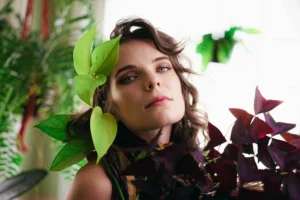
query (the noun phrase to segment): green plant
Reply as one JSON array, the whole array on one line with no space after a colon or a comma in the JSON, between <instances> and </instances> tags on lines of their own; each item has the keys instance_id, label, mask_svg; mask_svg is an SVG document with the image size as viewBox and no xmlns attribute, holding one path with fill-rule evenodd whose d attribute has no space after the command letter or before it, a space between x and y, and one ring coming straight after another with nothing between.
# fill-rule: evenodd
<instances>
[{"instance_id":1,"label":"green plant","mask_svg":"<svg viewBox=\"0 0 300 200\"><path fill-rule=\"evenodd\" d=\"M242 43L242 41L241 40L237 40L234 36L235 32L238 31L244 32L250 34L257 34L260 32L256 29L250 28L237 27L233 27L228 30L224 32L224 36L217 39L214 39L212 33L208 34L205 34L202 38L202 42L197 45L196 49L196 53L198 53L202 55L202 72L206 71L209 62L226 63L228 62L231 56L232 51L234 47L237 43Z\"/></svg>"},{"instance_id":2,"label":"green plant","mask_svg":"<svg viewBox=\"0 0 300 200\"><path fill-rule=\"evenodd\" d=\"M81 0L75 1L65 0L61 1L57 0L51 2L56 11L50 16L50 1L45 1L42 7L43 13L42 18L42 28L32 28L30 18L37 19L33 17L33 1L29 0L27 7L25 19L20 19L18 13L14 13L11 7L14 1L10 0L0 11L0 77L1 81L0 86L0 149L3 154L0 159L0 176L5 178L10 176L16 174L21 163L21 158L19 150L25 152L31 149L25 144L25 134L32 118L44 119L51 115L61 112L73 112L77 99L73 97L76 92L72 84L72 79L75 74L73 66L73 54L74 42L78 33L84 31L94 23L93 10L91 4L86 0ZM88 11L81 16L72 16L72 8L75 2L79 2L81 6L86 6ZM15 28L4 17L8 14L15 16L19 21L19 25ZM83 20L88 20L88 24L81 29L77 24ZM15 130L15 125L21 122L20 130ZM53 19L53 26L51 26L50 19ZM15 148L18 144L18 150Z\"/></svg>"}]
</instances>

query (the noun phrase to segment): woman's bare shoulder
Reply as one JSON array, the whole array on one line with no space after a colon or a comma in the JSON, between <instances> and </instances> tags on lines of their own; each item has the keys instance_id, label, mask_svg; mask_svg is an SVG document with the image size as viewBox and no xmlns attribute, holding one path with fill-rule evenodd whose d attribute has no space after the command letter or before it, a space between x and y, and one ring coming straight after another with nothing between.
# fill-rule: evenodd
<instances>
[{"instance_id":1,"label":"woman's bare shoulder","mask_svg":"<svg viewBox=\"0 0 300 200\"><path fill-rule=\"evenodd\" d=\"M97 200L110 200L112 195L112 184L105 172L103 165L99 164L96 164L95 161L90 161L92 162L89 162L78 171L72 183L66 198L66 200L80 200L84 199Z\"/></svg>"}]
</instances>

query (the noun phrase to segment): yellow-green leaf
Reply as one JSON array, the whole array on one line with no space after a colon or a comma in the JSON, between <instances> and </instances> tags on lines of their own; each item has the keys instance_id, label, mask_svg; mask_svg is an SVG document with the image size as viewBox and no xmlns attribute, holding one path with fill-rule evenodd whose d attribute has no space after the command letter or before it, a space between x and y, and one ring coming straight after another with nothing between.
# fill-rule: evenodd
<instances>
[{"instance_id":1,"label":"yellow-green leaf","mask_svg":"<svg viewBox=\"0 0 300 200\"><path fill-rule=\"evenodd\" d=\"M88 75L91 67L91 51L92 45L94 40L98 22L93 27L80 38L77 42L74 48L73 54L73 58L75 70L79 75Z\"/></svg>"},{"instance_id":2,"label":"yellow-green leaf","mask_svg":"<svg viewBox=\"0 0 300 200\"><path fill-rule=\"evenodd\" d=\"M90 70L90 73L102 74L106 76L109 76L112 71L117 63L119 54L119 43L121 36L121 35L116 38L105 42L97 46L94 50L92 54L92 66Z\"/></svg>"},{"instance_id":3,"label":"yellow-green leaf","mask_svg":"<svg viewBox=\"0 0 300 200\"><path fill-rule=\"evenodd\" d=\"M108 113L102 114L102 112L101 108L97 106L93 110L91 117L90 123L90 127L92 135L93 142L98 155L97 162L98 163L103 156L104 156L109 148L112 144L116 136L117 130L117 123L115 119L112 115Z\"/></svg>"},{"instance_id":4,"label":"yellow-green leaf","mask_svg":"<svg viewBox=\"0 0 300 200\"><path fill-rule=\"evenodd\" d=\"M93 142L89 140L78 139L69 142L62 148L54 159L50 168L51 171L59 171L79 162L80 161L85 158L85 152L89 152L93 150L94 149Z\"/></svg>"},{"instance_id":5,"label":"yellow-green leaf","mask_svg":"<svg viewBox=\"0 0 300 200\"><path fill-rule=\"evenodd\" d=\"M40 124L34 126L37 128L38 128L49 136L61 141L66 141L67 139L66 128L68 123L72 117L72 115L64 114L60 114L58 115L52 116L41 122Z\"/></svg>"},{"instance_id":6,"label":"yellow-green leaf","mask_svg":"<svg viewBox=\"0 0 300 200\"><path fill-rule=\"evenodd\" d=\"M253 28L243 28L239 31L242 31L249 34L260 34L261 33L260 30Z\"/></svg>"},{"instance_id":7,"label":"yellow-green leaf","mask_svg":"<svg viewBox=\"0 0 300 200\"><path fill-rule=\"evenodd\" d=\"M103 75L98 75L96 79L88 75L78 75L73 78L73 79L76 89L76 91L79 97L86 103L92 107L92 101L95 90L97 87L105 83L106 79L107 78Z\"/></svg>"}]
</instances>

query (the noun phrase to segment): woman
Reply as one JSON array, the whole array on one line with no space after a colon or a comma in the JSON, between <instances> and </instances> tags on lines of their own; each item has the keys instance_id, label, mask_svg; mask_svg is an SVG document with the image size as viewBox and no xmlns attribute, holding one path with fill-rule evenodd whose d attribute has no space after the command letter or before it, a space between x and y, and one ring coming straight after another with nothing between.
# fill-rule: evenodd
<instances>
[{"instance_id":1,"label":"woman","mask_svg":"<svg viewBox=\"0 0 300 200\"><path fill-rule=\"evenodd\" d=\"M206 127L206 117L200 113L196 107L198 102L198 94L196 88L187 81L186 75L195 74L190 68L183 67L181 63L183 44L177 42L170 36L156 29L147 21L139 18L120 21L110 35L112 40L121 34L119 58L118 63L104 85L98 88L94 96L94 104L100 106L104 112L108 112L114 115L118 122L118 133L113 145L109 150L105 157L109 164L102 162L97 166L94 161L95 156L90 153L87 157L91 161L79 170L67 195L67 199L117 199L121 198L132 199L136 197L154 199L153 196L144 194L131 183L129 176L125 176L122 171L136 160L142 149L134 150L135 147L147 146L150 141L162 149L169 145L185 142L183 152L197 150L197 133ZM71 125L79 130L84 129L92 112L88 111L73 119ZM151 148L148 155L157 150ZM171 194L167 193L165 197ZM120 187L118 192L118 184Z\"/></svg>"}]
</instances>

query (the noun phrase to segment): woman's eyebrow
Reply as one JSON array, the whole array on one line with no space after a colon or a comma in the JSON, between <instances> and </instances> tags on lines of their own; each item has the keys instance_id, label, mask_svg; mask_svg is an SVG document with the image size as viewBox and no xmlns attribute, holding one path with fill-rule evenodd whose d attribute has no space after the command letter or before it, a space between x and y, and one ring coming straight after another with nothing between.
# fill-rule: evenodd
<instances>
[{"instance_id":1,"label":"woman's eyebrow","mask_svg":"<svg viewBox=\"0 0 300 200\"><path fill-rule=\"evenodd\" d=\"M132 65L127 65L121 68L116 72L115 77L119 76L117 75L124 71L136 68L136 66Z\"/></svg>"},{"instance_id":2,"label":"woman's eyebrow","mask_svg":"<svg viewBox=\"0 0 300 200\"><path fill-rule=\"evenodd\" d=\"M162 57L158 57L153 60L152 59L152 63L157 62L163 60L168 60L170 59L166 56L160 56Z\"/></svg>"},{"instance_id":3,"label":"woman's eyebrow","mask_svg":"<svg viewBox=\"0 0 300 200\"><path fill-rule=\"evenodd\" d=\"M116 72L115 77L119 76L117 75L124 71L136 68L136 66L132 65L127 65L121 68ZM152 63L157 62L163 60L168 60L170 59L166 56L160 56L162 57L158 57L152 60Z\"/></svg>"}]
</instances>

